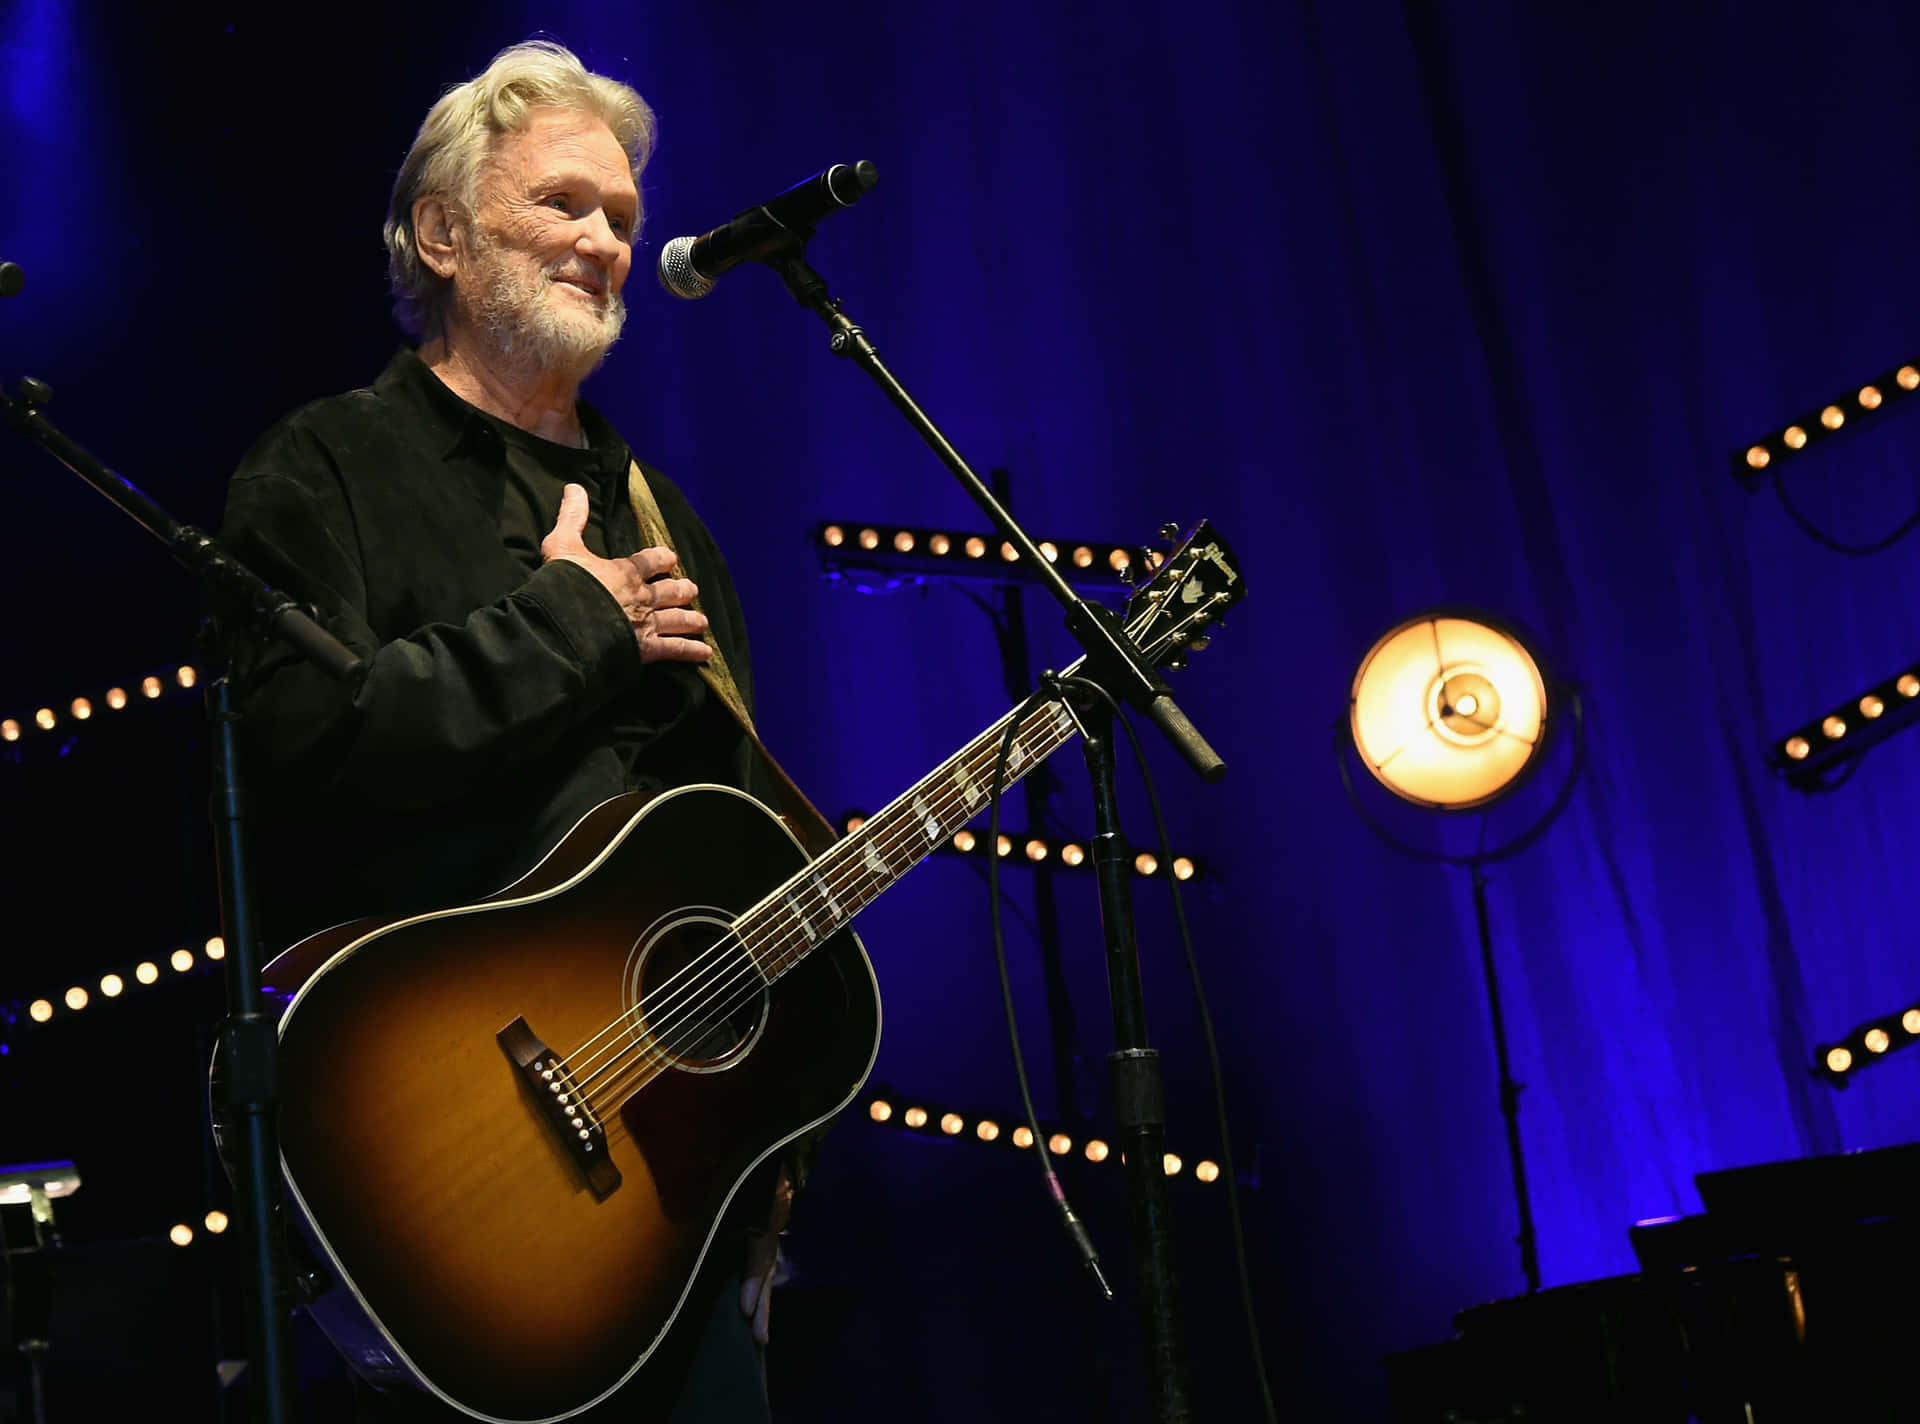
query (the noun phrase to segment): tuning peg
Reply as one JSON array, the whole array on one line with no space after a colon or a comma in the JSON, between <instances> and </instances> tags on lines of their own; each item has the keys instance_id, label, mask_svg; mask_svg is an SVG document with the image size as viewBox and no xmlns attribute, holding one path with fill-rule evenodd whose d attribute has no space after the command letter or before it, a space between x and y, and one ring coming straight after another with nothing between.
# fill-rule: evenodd
<instances>
[{"instance_id":1,"label":"tuning peg","mask_svg":"<svg viewBox=\"0 0 1920 1424\"><path fill-rule=\"evenodd\" d=\"M1210 645L1210 637L1203 635L1190 640L1188 647L1193 651L1205 651Z\"/></svg>"},{"instance_id":2,"label":"tuning peg","mask_svg":"<svg viewBox=\"0 0 1920 1424\"><path fill-rule=\"evenodd\" d=\"M1180 533L1179 525L1170 522L1162 526L1159 531L1159 537L1170 545L1177 543Z\"/></svg>"}]
</instances>

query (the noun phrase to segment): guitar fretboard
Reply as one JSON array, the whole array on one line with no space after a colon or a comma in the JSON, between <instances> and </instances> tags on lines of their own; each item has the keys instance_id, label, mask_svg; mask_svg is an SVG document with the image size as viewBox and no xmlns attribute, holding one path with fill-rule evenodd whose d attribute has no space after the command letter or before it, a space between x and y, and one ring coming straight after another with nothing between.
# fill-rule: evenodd
<instances>
[{"instance_id":1,"label":"guitar fretboard","mask_svg":"<svg viewBox=\"0 0 1920 1424\"><path fill-rule=\"evenodd\" d=\"M773 983L987 806L1000 744L1018 708L973 739L955 755L739 918L734 927L766 984ZM1013 785L1074 735L1078 727L1061 702L1052 699L1029 709L1021 719L1009 752L1003 786Z\"/></svg>"}]
</instances>

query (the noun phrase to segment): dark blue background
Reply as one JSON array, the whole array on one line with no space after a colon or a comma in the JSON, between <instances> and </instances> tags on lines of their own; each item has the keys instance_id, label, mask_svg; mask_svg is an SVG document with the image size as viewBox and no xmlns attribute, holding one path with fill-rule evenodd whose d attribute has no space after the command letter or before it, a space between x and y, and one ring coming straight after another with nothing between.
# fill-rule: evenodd
<instances>
[{"instance_id":1,"label":"dark blue background","mask_svg":"<svg viewBox=\"0 0 1920 1424\"><path fill-rule=\"evenodd\" d=\"M1867 559L1828 551L1728 475L1729 450L1920 350L1920 293L1912 278L1920 145L1910 100L1919 15L1899 4L1537 6L1343 3L521 5L329 7L269 21L254 7L11 0L0 10L0 251L29 281L0 311L0 377L42 376L62 427L184 520L217 524L224 476L257 432L293 404L372 379L393 347L378 229L392 174L431 98L512 41L544 32L644 92L662 120L627 334L588 394L689 491L729 554L749 615L764 726L787 767L824 807L880 806L1006 707L990 622L953 586L868 598L822 580L806 532L822 517L983 528L956 484L768 272L743 270L697 305L666 299L646 271L657 249L834 162L872 159L879 188L821 230L810 255L896 372L978 469L1004 468L1035 535L1136 540L1210 516L1237 547L1252 595L1177 690L1232 772L1207 788L1146 733L1174 839L1215 868L1188 899L1222 1048L1262 1328L1277 1389L1297 1417L1381 1418L1384 1353L1444 1338L1455 1310L1519 1291L1513 1209L1468 881L1385 848L1346 805L1329 745L1356 662L1379 631L1424 605L1466 601L1524 621L1588 695L1589 769L1552 833L1492 876L1491 902L1547 1284L1632 1271L1629 1222L1697 1209L1696 1172L1914 1139L1920 1054L1891 1060L1839 1095L1807 1073L1816 1040L1915 999L1920 745L1893 739L1837 795L1802 797L1766 771L1765 744L1920 652L1920 565L1909 542ZM831 1137L792 1244L797 1278L774 1320L791 1417L1144 1419L1130 1309L1092 1306L1029 1166L1011 1153L906 1138L851 1118ZM214 921L194 706L182 697L51 751L29 738L0 769L6 998L29 998L206 933ZM12 1027L13 1156L49 1151L100 1162L70 1209L81 1236L149 1232L211 1194L195 1103L209 1000L151 993L68 1023ZM141 532L27 442L8 437L0 715L18 716L192 656L192 587ZM1011 1106L1014 1092L978 874L936 860L863 917L889 1015L875 1076L939 1098ZM1219 1188L1175 1192L1196 1399L1207 1418L1250 1417L1252 1390ZM1914 508L1913 427L1896 416L1787 469L1791 497L1840 541L1868 542ZM1168 1065L1170 1143L1190 1161L1219 1149L1196 1014L1162 888L1138 899L1150 1025ZM1079 1100L1107 1124L1103 1055L1113 1043L1091 882L1060 882ZM1043 1113L1057 1106L1033 933L1010 919L1025 1038ZM1130 1301L1124 1197L1112 1170L1077 1169L1072 1184ZM1086 833L1085 780L1072 753L1056 761L1058 826ZM1052 610L1032 601L1036 667L1073 654ZM1405 834L1462 848L1477 828L1396 817ZM1129 833L1151 838L1138 781L1127 777Z\"/></svg>"}]
</instances>

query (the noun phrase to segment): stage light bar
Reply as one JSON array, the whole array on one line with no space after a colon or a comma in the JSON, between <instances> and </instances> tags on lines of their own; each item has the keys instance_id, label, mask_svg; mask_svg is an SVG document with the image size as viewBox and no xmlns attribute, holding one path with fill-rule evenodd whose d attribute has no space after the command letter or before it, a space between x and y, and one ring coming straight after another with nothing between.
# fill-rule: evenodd
<instances>
[{"instance_id":1,"label":"stage light bar","mask_svg":"<svg viewBox=\"0 0 1920 1424\"><path fill-rule=\"evenodd\" d=\"M1095 868L1087 843L1043 835L1002 831L995 846L1000 859L1062 865L1070 870L1093 872ZM982 858L988 853L987 834L964 828L931 849L930 853ZM1141 878L1166 878L1158 853L1140 850L1133 855L1134 873ZM1184 882L1202 875L1205 864L1192 856L1178 855L1171 862L1172 877ZM859 830L867 818L863 811L844 812L840 820L841 829L849 835Z\"/></svg>"},{"instance_id":2,"label":"stage light bar","mask_svg":"<svg viewBox=\"0 0 1920 1424\"><path fill-rule=\"evenodd\" d=\"M1816 791L1828 788L1830 772L1858 760L1868 749L1920 719L1920 663L1914 663L1824 713L1771 744L1768 763L1798 790Z\"/></svg>"},{"instance_id":3,"label":"stage light bar","mask_svg":"<svg viewBox=\"0 0 1920 1424\"><path fill-rule=\"evenodd\" d=\"M1920 387L1920 364L1901 364L1809 410L1787 424L1732 453L1730 460L1734 476L1751 492L1783 462L1811 450L1825 440L1904 407L1903 403Z\"/></svg>"},{"instance_id":4,"label":"stage light bar","mask_svg":"<svg viewBox=\"0 0 1920 1424\"><path fill-rule=\"evenodd\" d=\"M1920 1002L1895 1012L1860 1024L1838 1041L1816 1047L1815 1073L1839 1088L1846 1088L1855 1074L1881 1061L1891 1053L1920 1041Z\"/></svg>"},{"instance_id":5,"label":"stage light bar","mask_svg":"<svg viewBox=\"0 0 1920 1424\"><path fill-rule=\"evenodd\" d=\"M900 1094L887 1086L868 1093L867 1116L871 1122L919 1137L1004 1145L1021 1152L1033 1146L1033 1133L1023 1122L1008 1132L1003 1124L1020 1121L1017 1113L970 1112L926 1098ZM1100 1137L1079 1141L1060 1127L1043 1125L1050 1154L1063 1158L1077 1150L1087 1163L1123 1165L1125 1156ZM1221 1175L1219 1164L1207 1158L1196 1162L1189 1173L1182 1157L1169 1151L1162 1157L1162 1169L1168 1177L1189 1177L1205 1185L1217 1182Z\"/></svg>"},{"instance_id":6,"label":"stage light bar","mask_svg":"<svg viewBox=\"0 0 1920 1424\"><path fill-rule=\"evenodd\" d=\"M193 689L199 680L198 670L191 665L180 665L165 672L146 674L129 689L118 685L109 688L97 697L80 696L41 706L30 715L0 718L0 743L17 743L38 733L71 729L72 724L90 720L103 710L120 711L137 701L155 701L171 689Z\"/></svg>"},{"instance_id":7,"label":"stage light bar","mask_svg":"<svg viewBox=\"0 0 1920 1424\"><path fill-rule=\"evenodd\" d=\"M33 1023L44 1024L53 1020L62 1006L70 1017L86 1010L94 1002L93 993L86 985L74 984L58 994L35 998L23 1006L17 1001L7 1004L0 1011L10 1023L17 1023L22 1014ZM165 960L175 975L191 975L198 968L208 972L225 957L224 940L218 935L205 939L199 956L185 946L174 948ZM103 998L119 998L129 990L127 978L118 973L108 972L97 982L98 993ZM129 971L131 979L139 986L151 986L162 978L161 968L154 960L142 960Z\"/></svg>"},{"instance_id":8,"label":"stage light bar","mask_svg":"<svg viewBox=\"0 0 1920 1424\"><path fill-rule=\"evenodd\" d=\"M815 526L812 537L824 571L831 580L849 582L862 591L889 590L935 578L1023 584L1037 583L1036 576L1019 562L1016 549L997 534L845 521L827 521ZM1131 575L1148 576L1165 560L1162 551L1101 541L1036 539L1042 553L1070 585L1108 593Z\"/></svg>"}]
</instances>

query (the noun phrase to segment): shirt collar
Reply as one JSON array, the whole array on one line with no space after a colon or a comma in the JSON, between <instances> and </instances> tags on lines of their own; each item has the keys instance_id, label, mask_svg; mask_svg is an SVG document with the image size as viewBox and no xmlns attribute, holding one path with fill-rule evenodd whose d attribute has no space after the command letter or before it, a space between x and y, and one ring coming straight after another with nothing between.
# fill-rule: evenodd
<instances>
[{"instance_id":1,"label":"shirt collar","mask_svg":"<svg viewBox=\"0 0 1920 1424\"><path fill-rule=\"evenodd\" d=\"M462 457L477 459L490 468L500 468L505 458L505 445L499 432L484 414L453 392L429 367L414 348L400 348L375 383L375 389L388 399L397 400L412 408L430 433L430 443L444 461ZM615 428L589 402L578 400L577 411L590 448L599 456L606 481L624 480L631 455Z\"/></svg>"}]
</instances>

